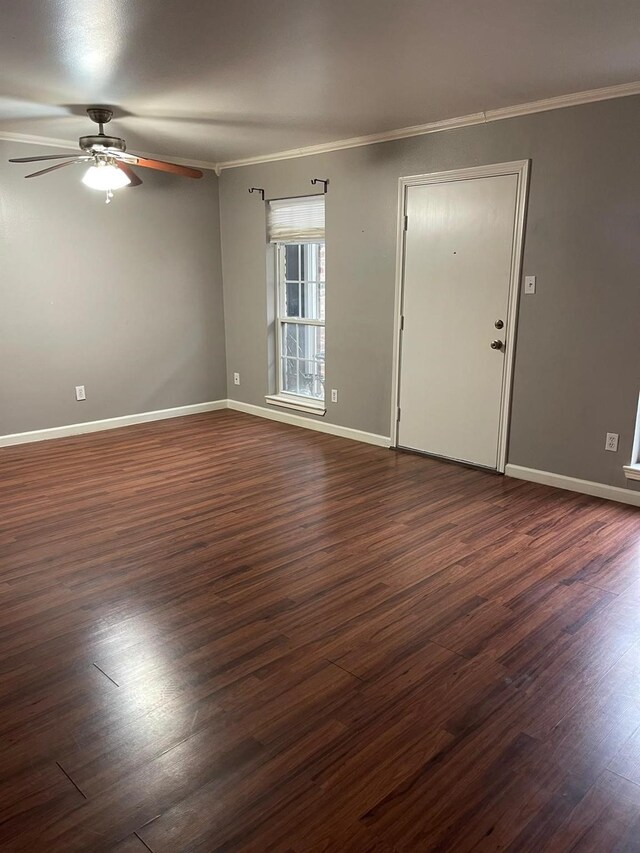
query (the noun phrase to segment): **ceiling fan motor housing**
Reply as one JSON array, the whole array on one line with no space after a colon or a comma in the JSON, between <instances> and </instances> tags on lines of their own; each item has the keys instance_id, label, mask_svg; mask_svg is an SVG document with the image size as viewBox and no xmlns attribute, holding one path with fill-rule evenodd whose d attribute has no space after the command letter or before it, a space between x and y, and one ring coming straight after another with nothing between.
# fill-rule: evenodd
<instances>
[{"instance_id":1,"label":"ceiling fan motor housing","mask_svg":"<svg viewBox=\"0 0 640 853\"><path fill-rule=\"evenodd\" d=\"M90 152L95 151L99 151L103 149L116 149L123 152L126 151L126 145L124 139L108 136L104 134L88 135L79 138L79 145L82 150Z\"/></svg>"},{"instance_id":2,"label":"ceiling fan motor housing","mask_svg":"<svg viewBox=\"0 0 640 853\"><path fill-rule=\"evenodd\" d=\"M99 153L104 149L112 149L123 152L126 151L126 145L124 140L120 138L105 135L103 131L103 125L109 122L112 118L113 112L110 108L104 107L91 107L87 109L87 113L92 120L99 125L99 134L80 137L79 141L79 145L82 150L92 153Z\"/></svg>"}]
</instances>

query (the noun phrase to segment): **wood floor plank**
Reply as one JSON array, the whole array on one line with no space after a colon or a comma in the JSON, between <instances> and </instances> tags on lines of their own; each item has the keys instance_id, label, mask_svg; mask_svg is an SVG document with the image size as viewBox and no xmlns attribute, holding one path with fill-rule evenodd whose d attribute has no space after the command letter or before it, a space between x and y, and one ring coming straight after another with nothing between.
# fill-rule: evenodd
<instances>
[{"instance_id":1,"label":"wood floor plank","mask_svg":"<svg viewBox=\"0 0 640 853\"><path fill-rule=\"evenodd\" d=\"M640 517L636 509L225 411L0 450L0 849L33 853L212 853L216 851L382 853L409 851L571 851L640 850Z\"/></svg>"},{"instance_id":2,"label":"wood floor plank","mask_svg":"<svg viewBox=\"0 0 640 853\"><path fill-rule=\"evenodd\" d=\"M150 847L149 849L135 833L119 842L110 849L109 853L149 853Z\"/></svg>"}]
</instances>

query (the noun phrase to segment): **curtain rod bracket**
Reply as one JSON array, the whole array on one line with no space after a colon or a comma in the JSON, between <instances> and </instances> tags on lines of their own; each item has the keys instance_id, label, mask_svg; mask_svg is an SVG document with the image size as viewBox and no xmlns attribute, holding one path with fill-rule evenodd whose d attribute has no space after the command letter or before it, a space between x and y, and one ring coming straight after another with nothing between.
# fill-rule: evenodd
<instances>
[{"instance_id":1,"label":"curtain rod bracket","mask_svg":"<svg viewBox=\"0 0 640 853\"><path fill-rule=\"evenodd\" d=\"M315 179L311 179L311 185L315 185L319 183L323 184L323 193L326 194L329 181L329 179L323 179L313 178Z\"/></svg>"},{"instance_id":2,"label":"curtain rod bracket","mask_svg":"<svg viewBox=\"0 0 640 853\"><path fill-rule=\"evenodd\" d=\"M261 195L261 200L264 201L265 199L265 190L261 188L254 187L250 187L248 191L251 195L255 192L259 192Z\"/></svg>"}]
</instances>

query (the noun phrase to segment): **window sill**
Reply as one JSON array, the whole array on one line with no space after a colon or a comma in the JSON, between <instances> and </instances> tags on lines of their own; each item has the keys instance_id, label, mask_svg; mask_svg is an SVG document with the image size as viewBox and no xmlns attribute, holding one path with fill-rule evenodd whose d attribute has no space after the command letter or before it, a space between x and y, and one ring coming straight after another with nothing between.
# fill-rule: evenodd
<instances>
[{"instance_id":1,"label":"window sill","mask_svg":"<svg viewBox=\"0 0 640 853\"><path fill-rule=\"evenodd\" d=\"M624 471L626 479L636 480L640 480L640 463L624 466Z\"/></svg>"},{"instance_id":2,"label":"window sill","mask_svg":"<svg viewBox=\"0 0 640 853\"><path fill-rule=\"evenodd\" d=\"M287 395L268 395L264 398L268 404L297 411L324 416L326 412L325 402L312 400L311 398L307 398L295 397Z\"/></svg>"}]
</instances>

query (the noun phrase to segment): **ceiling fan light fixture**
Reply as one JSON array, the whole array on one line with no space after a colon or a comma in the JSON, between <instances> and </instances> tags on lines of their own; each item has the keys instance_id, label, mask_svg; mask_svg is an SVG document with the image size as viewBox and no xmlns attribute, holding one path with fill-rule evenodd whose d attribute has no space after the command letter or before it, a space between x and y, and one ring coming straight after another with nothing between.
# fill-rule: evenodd
<instances>
[{"instance_id":1,"label":"ceiling fan light fixture","mask_svg":"<svg viewBox=\"0 0 640 853\"><path fill-rule=\"evenodd\" d=\"M101 161L96 164L89 167L82 178L82 182L87 186L94 189L108 192L125 187L131 183L130 178L120 169L115 165Z\"/></svg>"}]
</instances>

